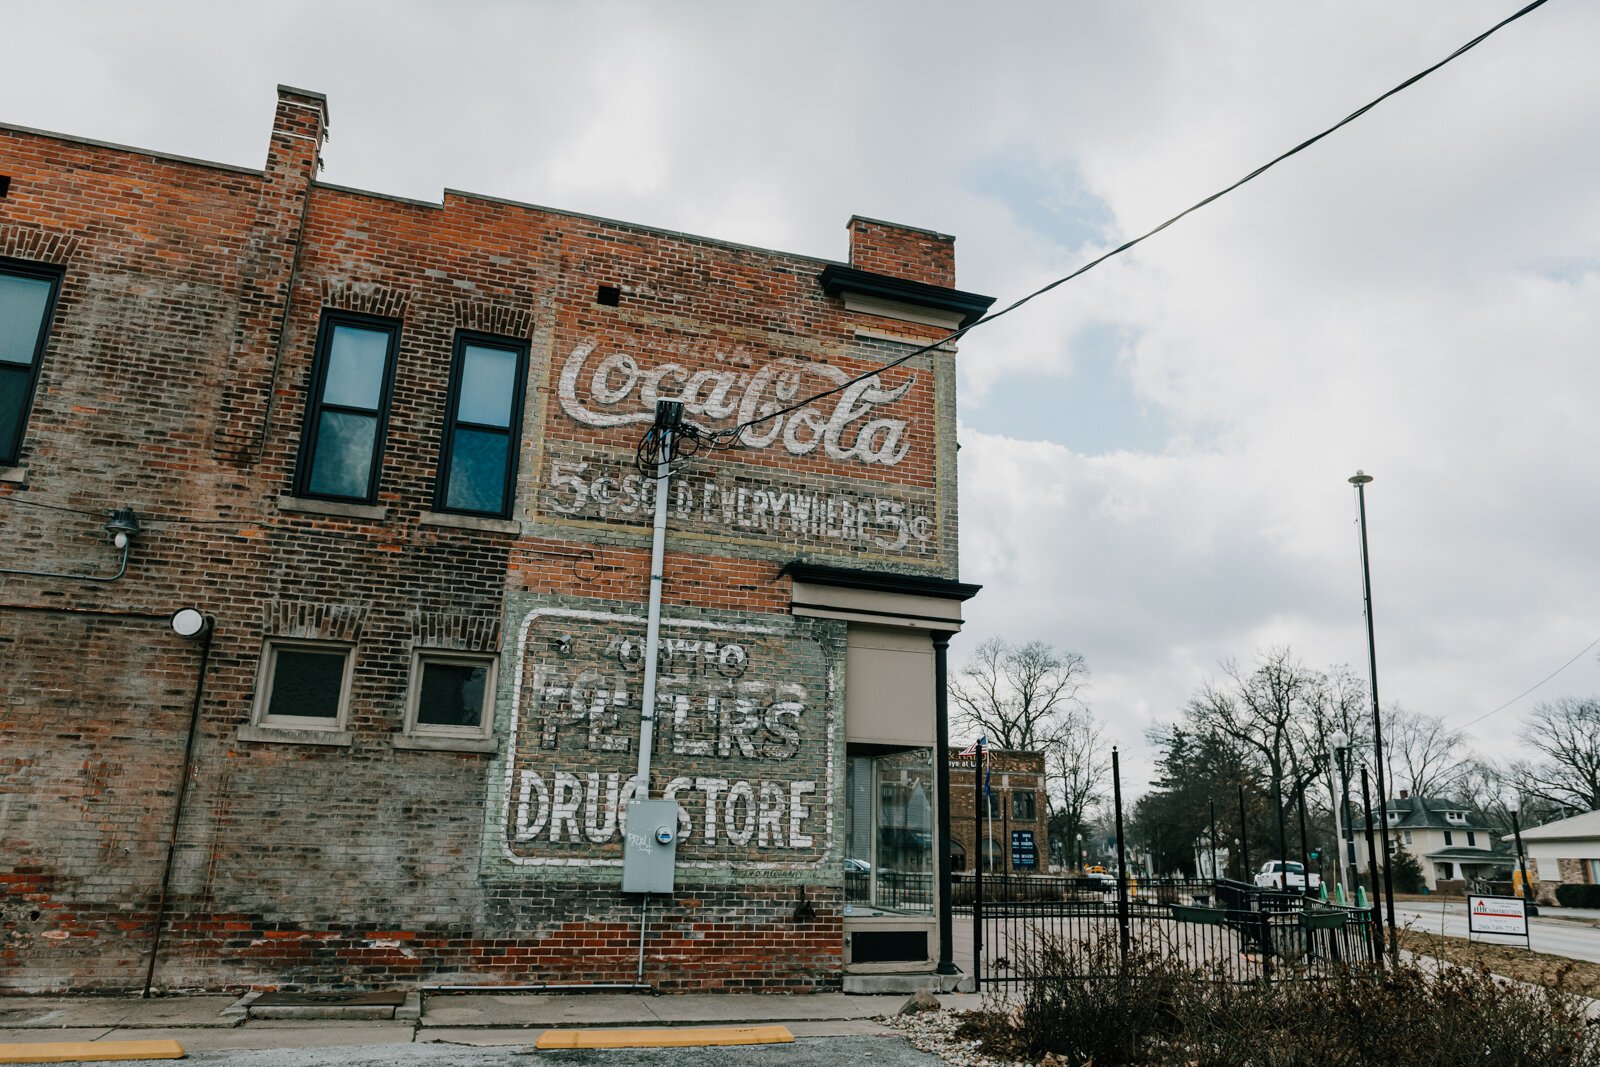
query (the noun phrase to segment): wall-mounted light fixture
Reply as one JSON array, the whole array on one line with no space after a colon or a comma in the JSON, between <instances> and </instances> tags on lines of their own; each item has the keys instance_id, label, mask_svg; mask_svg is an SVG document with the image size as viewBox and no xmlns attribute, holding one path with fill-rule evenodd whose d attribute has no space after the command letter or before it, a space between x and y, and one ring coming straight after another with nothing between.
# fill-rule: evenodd
<instances>
[{"instance_id":1,"label":"wall-mounted light fixture","mask_svg":"<svg viewBox=\"0 0 1600 1067\"><path fill-rule=\"evenodd\" d=\"M103 529L112 535L114 546L120 550L127 550L132 539L140 530L135 513L132 508L119 508L113 510Z\"/></svg>"},{"instance_id":2,"label":"wall-mounted light fixture","mask_svg":"<svg viewBox=\"0 0 1600 1067\"><path fill-rule=\"evenodd\" d=\"M130 507L112 509L103 528L111 537L112 543L121 554L117 571L108 576L0 568L0 574L6 574L96 582L109 582L119 580L126 572L134 538L139 534L140 529L135 511Z\"/></svg>"},{"instance_id":3,"label":"wall-mounted light fixture","mask_svg":"<svg viewBox=\"0 0 1600 1067\"><path fill-rule=\"evenodd\" d=\"M176 610L169 618L169 624L174 633L186 639L201 639L208 635L214 624L212 617L195 608L187 607Z\"/></svg>"}]
</instances>

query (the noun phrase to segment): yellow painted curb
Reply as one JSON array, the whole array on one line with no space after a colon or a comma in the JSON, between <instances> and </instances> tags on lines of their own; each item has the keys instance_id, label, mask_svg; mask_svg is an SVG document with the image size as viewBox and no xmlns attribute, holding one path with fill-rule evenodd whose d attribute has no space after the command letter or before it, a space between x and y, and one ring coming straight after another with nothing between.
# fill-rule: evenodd
<instances>
[{"instance_id":1,"label":"yellow painted curb","mask_svg":"<svg viewBox=\"0 0 1600 1067\"><path fill-rule=\"evenodd\" d=\"M748 1027L705 1027L689 1028L675 1027L625 1030L549 1030L540 1035L534 1047L540 1049L584 1049L737 1045L792 1042L794 1037L787 1027L780 1024Z\"/></svg>"},{"instance_id":2,"label":"yellow painted curb","mask_svg":"<svg viewBox=\"0 0 1600 1067\"><path fill-rule=\"evenodd\" d=\"M78 1042L0 1043L0 1064L51 1063L146 1059L176 1059L185 1057L184 1049L175 1039Z\"/></svg>"}]
</instances>

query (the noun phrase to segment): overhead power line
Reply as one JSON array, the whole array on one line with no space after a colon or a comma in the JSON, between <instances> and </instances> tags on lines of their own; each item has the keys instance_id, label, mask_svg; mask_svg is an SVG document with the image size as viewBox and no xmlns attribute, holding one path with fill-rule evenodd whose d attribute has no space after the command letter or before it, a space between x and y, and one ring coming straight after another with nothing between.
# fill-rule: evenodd
<instances>
[{"instance_id":1,"label":"overhead power line","mask_svg":"<svg viewBox=\"0 0 1600 1067\"><path fill-rule=\"evenodd\" d=\"M1146 232L1131 239L1004 307L880 366L823 391L732 427L713 431L703 431L685 423L685 435L706 439L715 447L732 448L743 431L837 394L864 380L958 339L975 329L1011 313L1029 302L1086 273L1106 261L1131 249L1182 219L1247 184L1282 162L1303 151L1369 112L1384 101L1410 87L1468 52L1500 30L1544 5L1549 0L1534 0L1459 47L1444 58L1401 82L1332 125L1251 171L1240 179L1202 199Z\"/></svg>"},{"instance_id":2,"label":"overhead power line","mask_svg":"<svg viewBox=\"0 0 1600 1067\"><path fill-rule=\"evenodd\" d=\"M1464 724L1459 728L1464 729L1472 726L1516 703L1554 678L1576 662L1597 645L1600 645L1600 638L1597 638L1568 661L1535 684L1503 704Z\"/></svg>"}]
</instances>

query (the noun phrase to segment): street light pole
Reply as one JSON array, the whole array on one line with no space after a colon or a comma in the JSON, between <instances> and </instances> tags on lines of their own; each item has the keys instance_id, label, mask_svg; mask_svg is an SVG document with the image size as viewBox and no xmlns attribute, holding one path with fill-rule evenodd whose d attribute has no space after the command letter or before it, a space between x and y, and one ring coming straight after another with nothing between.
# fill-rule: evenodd
<instances>
[{"instance_id":1,"label":"street light pole","mask_svg":"<svg viewBox=\"0 0 1600 1067\"><path fill-rule=\"evenodd\" d=\"M1349 781L1350 765L1350 738L1340 729L1330 738L1334 751L1336 770L1340 780L1340 806L1342 826L1340 833L1341 867L1344 874L1343 881L1353 902L1359 882L1356 859L1356 848L1351 818Z\"/></svg>"},{"instance_id":2,"label":"street light pole","mask_svg":"<svg viewBox=\"0 0 1600 1067\"><path fill-rule=\"evenodd\" d=\"M1388 820L1388 799L1375 652L1375 643L1364 489L1374 478L1360 470L1347 480L1357 488L1365 616L1367 633L1374 736L1374 760L1380 817L1380 833L1383 849L1383 882L1390 944L1397 944L1397 939Z\"/></svg>"},{"instance_id":3,"label":"street light pole","mask_svg":"<svg viewBox=\"0 0 1600 1067\"><path fill-rule=\"evenodd\" d=\"M1520 809L1520 799L1515 794L1505 802L1513 823L1514 837L1520 881L1520 894L1526 908L1532 899L1532 893L1527 874L1526 859L1520 831L1519 813Z\"/></svg>"}]
</instances>

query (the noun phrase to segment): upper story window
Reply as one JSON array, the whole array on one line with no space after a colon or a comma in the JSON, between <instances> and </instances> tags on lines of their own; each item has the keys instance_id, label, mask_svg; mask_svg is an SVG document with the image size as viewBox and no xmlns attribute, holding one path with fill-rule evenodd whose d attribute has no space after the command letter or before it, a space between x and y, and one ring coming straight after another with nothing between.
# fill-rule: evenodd
<instances>
[{"instance_id":1,"label":"upper story window","mask_svg":"<svg viewBox=\"0 0 1600 1067\"><path fill-rule=\"evenodd\" d=\"M1017 820L1032 821L1036 819L1036 800L1034 791L1013 791L1012 796L1012 818Z\"/></svg>"},{"instance_id":2,"label":"upper story window","mask_svg":"<svg viewBox=\"0 0 1600 1067\"><path fill-rule=\"evenodd\" d=\"M1443 832L1444 844L1447 848L1453 845L1453 835L1452 831L1447 830Z\"/></svg>"},{"instance_id":3,"label":"upper story window","mask_svg":"<svg viewBox=\"0 0 1600 1067\"><path fill-rule=\"evenodd\" d=\"M443 511L505 517L511 512L527 355L526 343L463 333L457 337L452 365L449 397L434 508Z\"/></svg>"},{"instance_id":4,"label":"upper story window","mask_svg":"<svg viewBox=\"0 0 1600 1067\"><path fill-rule=\"evenodd\" d=\"M1475 832L1468 831L1466 837L1468 847L1474 847L1477 845Z\"/></svg>"},{"instance_id":5,"label":"upper story window","mask_svg":"<svg viewBox=\"0 0 1600 1067\"><path fill-rule=\"evenodd\" d=\"M20 456L24 428L37 382L60 280L59 272L0 260L0 466L15 465Z\"/></svg>"},{"instance_id":6,"label":"upper story window","mask_svg":"<svg viewBox=\"0 0 1600 1067\"><path fill-rule=\"evenodd\" d=\"M330 312L325 315L319 334L296 478L296 493L303 496L371 503L375 500L392 384L399 325L392 321Z\"/></svg>"},{"instance_id":7,"label":"upper story window","mask_svg":"<svg viewBox=\"0 0 1600 1067\"><path fill-rule=\"evenodd\" d=\"M1444 813L1447 821L1458 823L1463 823L1467 820L1465 813L1460 811L1448 811Z\"/></svg>"}]
</instances>

